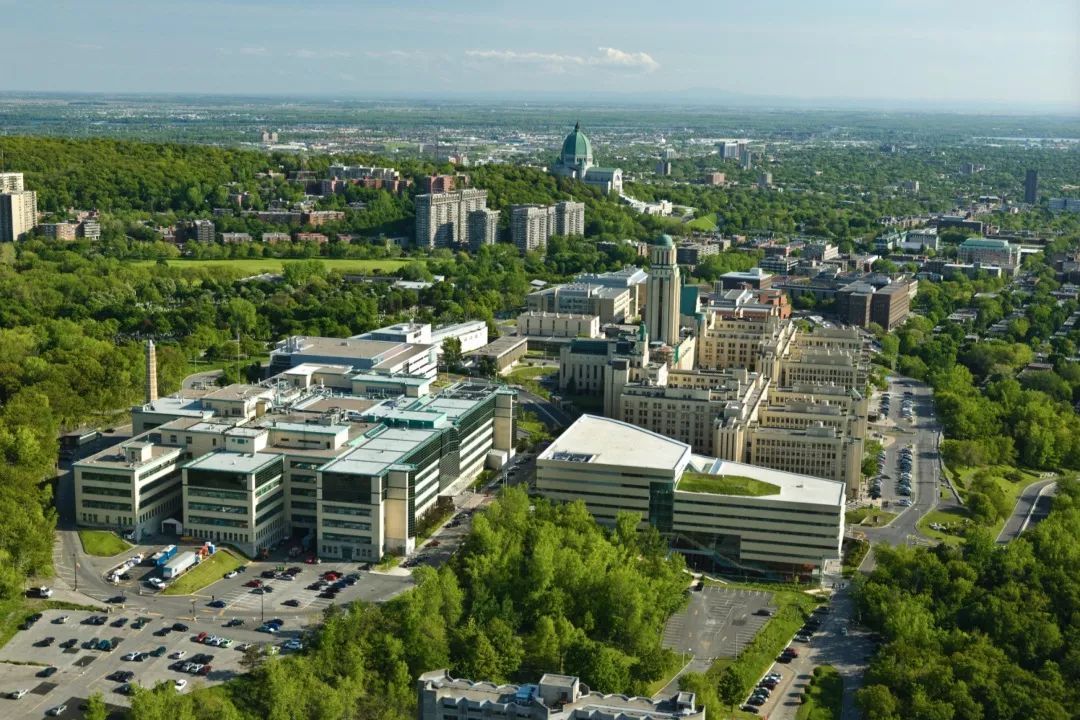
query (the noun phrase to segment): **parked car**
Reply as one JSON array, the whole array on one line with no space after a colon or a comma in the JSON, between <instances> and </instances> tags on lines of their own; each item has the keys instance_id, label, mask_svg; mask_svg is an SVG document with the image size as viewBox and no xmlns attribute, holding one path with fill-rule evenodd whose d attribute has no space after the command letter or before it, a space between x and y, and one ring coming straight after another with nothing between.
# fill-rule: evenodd
<instances>
[{"instance_id":1,"label":"parked car","mask_svg":"<svg viewBox=\"0 0 1080 720\"><path fill-rule=\"evenodd\" d=\"M240 618L233 618L225 623L224 627L236 627L240 626L244 624L244 620Z\"/></svg>"},{"instance_id":2,"label":"parked car","mask_svg":"<svg viewBox=\"0 0 1080 720\"><path fill-rule=\"evenodd\" d=\"M210 607L215 608L222 608L226 607L225 601L220 599L214 600L206 604Z\"/></svg>"},{"instance_id":3,"label":"parked car","mask_svg":"<svg viewBox=\"0 0 1080 720\"><path fill-rule=\"evenodd\" d=\"M186 651L182 650L171 653L170 658L179 660L184 658L186 655Z\"/></svg>"},{"instance_id":4,"label":"parked car","mask_svg":"<svg viewBox=\"0 0 1080 720\"><path fill-rule=\"evenodd\" d=\"M164 656L167 650L164 646L159 646L149 653L152 657L160 657Z\"/></svg>"},{"instance_id":5,"label":"parked car","mask_svg":"<svg viewBox=\"0 0 1080 720\"><path fill-rule=\"evenodd\" d=\"M61 704L56 706L55 706L47 711L47 715L52 716L59 716L66 712L67 708L67 704Z\"/></svg>"},{"instance_id":6,"label":"parked car","mask_svg":"<svg viewBox=\"0 0 1080 720\"><path fill-rule=\"evenodd\" d=\"M227 579L231 579L235 577L239 574L236 570L232 570L224 574L224 578Z\"/></svg>"},{"instance_id":7,"label":"parked car","mask_svg":"<svg viewBox=\"0 0 1080 720\"><path fill-rule=\"evenodd\" d=\"M301 602L297 599L294 598L284 601L283 604L290 607L299 607L300 603Z\"/></svg>"},{"instance_id":8,"label":"parked car","mask_svg":"<svg viewBox=\"0 0 1080 720\"><path fill-rule=\"evenodd\" d=\"M109 624L113 627L123 627L128 621L126 617L120 617L113 621L113 622Z\"/></svg>"},{"instance_id":9,"label":"parked car","mask_svg":"<svg viewBox=\"0 0 1080 720\"><path fill-rule=\"evenodd\" d=\"M179 632L187 632L190 628L185 624L177 622L172 625L171 630Z\"/></svg>"},{"instance_id":10,"label":"parked car","mask_svg":"<svg viewBox=\"0 0 1080 720\"><path fill-rule=\"evenodd\" d=\"M50 677L58 671L56 667L48 666L39 671L36 675L37 677L46 678Z\"/></svg>"}]
</instances>

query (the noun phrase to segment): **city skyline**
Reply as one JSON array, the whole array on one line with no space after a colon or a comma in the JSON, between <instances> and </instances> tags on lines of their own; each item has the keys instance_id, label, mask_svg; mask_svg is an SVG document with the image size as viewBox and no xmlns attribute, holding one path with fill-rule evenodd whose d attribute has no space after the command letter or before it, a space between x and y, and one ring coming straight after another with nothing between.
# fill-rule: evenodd
<instances>
[{"instance_id":1,"label":"city skyline","mask_svg":"<svg viewBox=\"0 0 1080 720\"><path fill-rule=\"evenodd\" d=\"M163 5L107 0L89 6L66 1L0 0L7 19L0 36L13 61L0 92L187 93L362 97L556 97L585 101L590 95L639 101L725 102L875 106L908 102L919 107L1080 111L1080 53L1076 41L1080 7L1068 2L1043 2L1038 13L1007 3L882 3L871 8L846 0L808 6L786 1L755 8L689 0L665 6L667 14L659 15L652 6L621 5L618 14L602 4L584 6L555 1L523 12L518 7L476 0L456 4L453 11L327 0L303 5L245 0L217 3L195 0ZM42 48L64 48L43 62Z\"/></svg>"}]
</instances>

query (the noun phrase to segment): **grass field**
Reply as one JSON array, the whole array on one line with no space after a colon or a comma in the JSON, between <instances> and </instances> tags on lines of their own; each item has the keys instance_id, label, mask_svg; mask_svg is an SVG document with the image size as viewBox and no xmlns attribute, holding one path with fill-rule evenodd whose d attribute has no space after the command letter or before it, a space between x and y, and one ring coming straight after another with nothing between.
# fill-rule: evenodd
<instances>
[{"instance_id":1,"label":"grass field","mask_svg":"<svg viewBox=\"0 0 1080 720\"><path fill-rule=\"evenodd\" d=\"M849 538L844 538L842 548L843 552L842 559L842 573L844 577L850 577L854 575L865 558L870 548L870 543L865 540Z\"/></svg>"},{"instance_id":2,"label":"grass field","mask_svg":"<svg viewBox=\"0 0 1080 720\"><path fill-rule=\"evenodd\" d=\"M503 378L507 383L520 385L528 391L546 399L550 399L550 391L538 381L542 378L558 374L558 368L547 366L523 366L515 369Z\"/></svg>"},{"instance_id":3,"label":"grass field","mask_svg":"<svg viewBox=\"0 0 1080 720\"><path fill-rule=\"evenodd\" d=\"M796 720L839 720L842 711L843 689L843 679L834 667L826 665L815 668L812 683L806 692L804 704L800 706L796 716Z\"/></svg>"},{"instance_id":4,"label":"grass field","mask_svg":"<svg viewBox=\"0 0 1080 720\"><path fill-rule=\"evenodd\" d=\"M85 606L67 602L30 600L22 596L0 601L0 647L4 646L19 630L19 626L33 613L51 609L78 610L88 610L95 611L101 609L93 606Z\"/></svg>"},{"instance_id":5,"label":"grass field","mask_svg":"<svg viewBox=\"0 0 1080 720\"><path fill-rule=\"evenodd\" d=\"M686 227L695 230L706 232L710 232L716 230L717 226L715 213L709 213L709 214L696 218L690 222L686 223Z\"/></svg>"},{"instance_id":6,"label":"grass field","mask_svg":"<svg viewBox=\"0 0 1080 720\"><path fill-rule=\"evenodd\" d=\"M245 259L203 260L182 259L169 260L168 265L173 268L183 269L206 268L229 268L238 270L246 274L279 273L283 271L283 263L296 262L296 259L263 258ZM386 274L391 273L412 262L423 262L422 259L411 260L385 259L312 258L324 263L327 270L354 273L372 273L377 271ZM157 261L138 261L132 264L138 266L153 266Z\"/></svg>"},{"instance_id":7,"label":"grass field","mask_svg":"<svg viewBox=\"0 0 1080 720\"><path fill-rule=\"evenodd\" d=\"M963 538L957 535L930 528L930 524L934 523L949 526L957 526L970 518L970 514L964 507L951 507L946 509L938 509L929 512L918 521L917 528L921 533L928 537L940 540L949 544L958 544L963 542Z\"/></svg>"},{"instance_id":8,"label":"grass field","mask_svg":"<svg viewBox=\"0 0 1080 720\"><path fill-rule=\"evenodd\" d=\"M222 578L224 574L246 564L245 560L234 555L231 551L219 548L215 554L205 559L197 566L170 584L161 594L168 595L184 595L191 594Z\"/></svg>"},{"instance_id":9,"label":"grass field","mask_svg":"<svg viewBox=\"0 0 1080 720\"><path fill-rule=\"evenodd\" d=\"M79 536L84 552L89 555L101 557L111 557L124 552L133 547L111 531L91 530L78 530Z\"/></svg>"},{"instance_id":10,"label":"grass field","mask_svg":"<svg viewBox=\"0 0 1080 720\"><path fill-rule=\"evenodd\" d=\"M860 525L864 527L882 527L892 521L898 514L872 507L864 507L845 512L845 521L850 526Z\"/></svg>"}]
</instances>

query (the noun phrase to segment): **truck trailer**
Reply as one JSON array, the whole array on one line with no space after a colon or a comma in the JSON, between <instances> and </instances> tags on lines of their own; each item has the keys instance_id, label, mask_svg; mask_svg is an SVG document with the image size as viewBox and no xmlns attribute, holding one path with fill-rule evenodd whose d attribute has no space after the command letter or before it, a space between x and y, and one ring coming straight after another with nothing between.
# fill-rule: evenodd
<instances>
[{"instance_id":1,"label":"truck trailer","mask_svg":"<svg viewBox=\"0 0 1080 720\"><path fill-rule=\"evenodd\" d=\"M153 555L151 560L154 565L160 567L164 566L169 560L176 556L178 549L176 545L169 545Z\"/></svg>"},{"instance_id":2,"label":"truck trailer","mask_svg":"<svg viewBox=\"0 0 1080 720\"><path fill-rule=\"evenodd\" d=\"M162 575L166 580L175 578L187 571L198 563L198 556L193 552L188 551L178 555L166 563L162 568Z\"/></svg>"}]
</instances>

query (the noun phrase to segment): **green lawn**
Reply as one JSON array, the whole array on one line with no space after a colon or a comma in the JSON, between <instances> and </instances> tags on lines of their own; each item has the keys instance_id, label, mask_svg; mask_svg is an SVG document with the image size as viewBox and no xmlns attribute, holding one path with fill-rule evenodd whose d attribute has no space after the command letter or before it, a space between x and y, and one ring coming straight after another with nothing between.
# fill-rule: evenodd
<instances>
[{"instance_id":1,"label":"green lawn","mask_svg":"<svg viewBox=\"0 0 1080 720\"><path fill-rule=\"evenodd\" d=\"M930 528L930 523L936 523L955 528L958 533L962 533L962 528L969 519L969 512L964 507L952 507L944 509L937 509L929 512L918 521L917 528L923 535L951 544L958 544L964 541L959 535Z\"/></svg>"},{"instance_id":2,"label":"green lawn","mask_svg":"<svg viewBox=\"0 0 1080 720\"><path fill-rule=\"evenodd\" d=\"M515 369L503 378L509 384L521 385L526 390L545 399L550 399L550 392L547 387L541 384L539 380L546 377L558 375L558 367L542 366L523 366Z\"/></svg>"},{"instance_id":3,"label":"green lawn","mask_svg":"<svg viewBox=\"0 0 1080 720\"><path fill-rule=\"evenodd\" d=\"M187 259L167 260L170 267L182 269L203 268L230 268L251 274L257 274L266 272L277 273L282 272L284 263L300 261L298 259L258 258L199 260ZM392 273L413 262L424 262L424 259L370 259L326 258L310 258L323 262L327 270L351 273L371 273L378 271L384 274ZM146 267L156 265L156 261L136 261L133 265Z\"/></svg>"},{"instance_id":4,"label":"green lawn","mask_svg":"<svg viewBox=\"0 0 1080 720\"><path fill-rule=\"evenodd\" d=\"M860 525L864 527L882 527L892 521L898 514L873 507L862 507L854 510L848 511L845 514L846 523L850 526Z\"/></svg>"},{"instance_id":5,"label":"green lawn","mask_svg":"<svg viewBox=\"0 0 1080 720\"><path fill-rule=\"evenodd\" d=\"M79 537L84 551L87 555L102 557L111 557L124 552L133 547L113 532L109 531L83 529L78 531Z\"/></svg>"},{"instance_id":6,"label":"green lawn","mask_svg":"<svg viewBox=\"0 0 1080 720\"><path fill-rule=\"evenodd\" d=\"M870 543L865 540L849 538L844 538L842 548L842 573L844 577L852 577L864 560L870 548Z\"/></svg>"},{"instance_id":7,"label":"green lawn","mask_svg":"<svg viewBox=\"0 0 1080 720\"><path fill-rule=\"evenodd\" d=\"M235 555L231 551L219 548L215 554L205 559L197 566L181 576L161 592L165 595L184 595L191 594L222 578L224 574L246 564L245 560Z\"/></svg>"},{"instance_id":8,"label":"green lawn","mask_svg":"<svg viewBox=\"0 0 1080 720\"><path fill-rule=\"evenodd\" d=\"M103 609L95 606L86 606L67 602L31 600L21 596L0 601L0 647L4 646L19 630L19 626L33 613L50 609L83 610L97 611Z\"/></svg>"},{"instance_id":9,"label":"green lawn","mask_svg":"<svg viewBox=\"0 0 1080 720\"><path fill-rule=\"evenodd\" d=\"M671 652L667 656L667 660L659 679L650 684L646 694L650 697L654 695L666 686L671 680L674 675L685 666L691 657L687 654Z\"/></svg>"},{"instance_id":10,"label":"green lawn","mask_svg":"<svg viewBox=\"0 0 1080 720\"><path fill-rule=\"evenodd\" d=\"M839 720L842 711L843 689L843 679L835 668L829 665L823 665L814 669L812 684L805 693L805 698L796 715L796 720Z\"/></svg>"},{"instance_id":11,"label":"green lawn","mask_svg":"<svg viewBox=\"0 0 1080 720\"><path fill-rule=\"evenodd\" d=\"M686 223L686 227L695 230L706 232L714 231L717 227L715 213L709 213Z\"/></svg>"},{"instance_id":12,"label":"green lawn","mask_svg":"<svg viewBox=\"0 0 1080 720\"><path fill-rule=\"evenodd\" d=\"M732 475L711 475L687 471L682 476L675 489L683 491L728 495L757 496L777 495L781 491L779 486L747 477Z\"/></svg>"}]
</instances>

